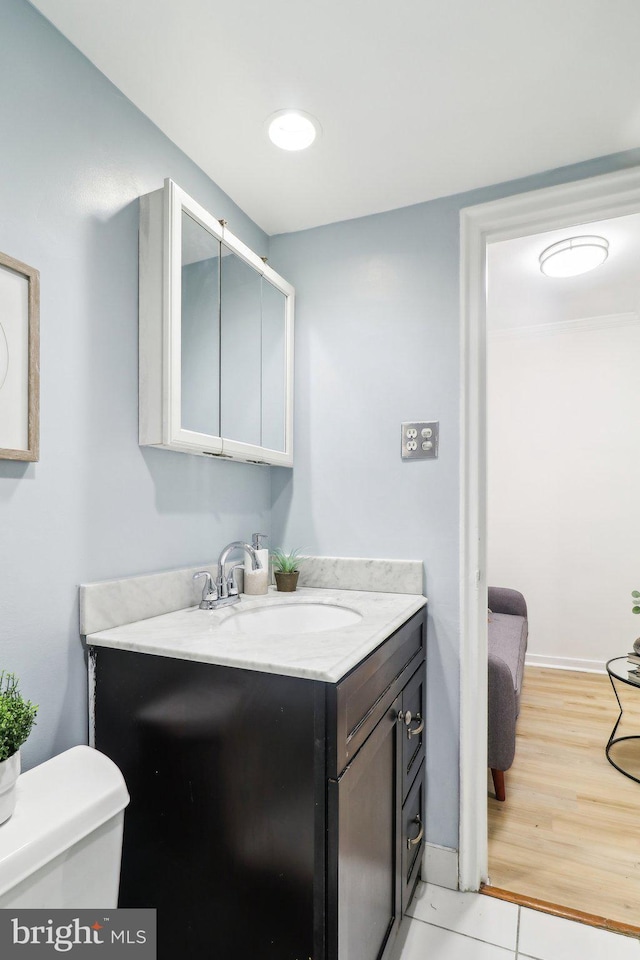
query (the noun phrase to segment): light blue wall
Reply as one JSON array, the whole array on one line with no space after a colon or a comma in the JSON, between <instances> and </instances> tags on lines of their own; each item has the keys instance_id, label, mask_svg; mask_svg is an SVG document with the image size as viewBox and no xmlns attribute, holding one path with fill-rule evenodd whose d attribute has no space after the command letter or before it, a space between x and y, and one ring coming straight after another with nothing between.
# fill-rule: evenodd
<instances>
[{"instance_id":1,"label":"light blue wall","mask_svg":"<svg viewBox=\"0 0 640 960\"><path fill-rule=\"evenodd\" d=\"M40 705L38 725L23 751L27 767L86 739L86 684L84 656L78 632L77 585L81 582L209 561L227 541L270 529L270 476L266 468L139 448L137 441L137 196L159 187L168 175L217 216L227 218L231 230L260 254L268 248L265 235L190 161L24 0L0 0L0 249L41 271L41 461L33 466L0 460L0 666L18 673L24 693Z\"/></svg>"},{"instance_id":2,"label":"light blue wall","mask_svg":"<svg viewBox=\"0 0 640 960\"><path fill-rule=\"evenodd\" d=\"M276 468L273 473L273 527L275 542L313 554L419 559L424 561L429 602L428 765L427 781L428 839L441 845L458 847L459 629L459 209L495 198L582 178L640 163L640 150L518 181L390 212L270 239L270 263L296 287L296 365L295 468L292 474ZM400 458L400 425L403 420L440 420L440 453L438 461L402 462Z\"/></svg>"}]
</instances>

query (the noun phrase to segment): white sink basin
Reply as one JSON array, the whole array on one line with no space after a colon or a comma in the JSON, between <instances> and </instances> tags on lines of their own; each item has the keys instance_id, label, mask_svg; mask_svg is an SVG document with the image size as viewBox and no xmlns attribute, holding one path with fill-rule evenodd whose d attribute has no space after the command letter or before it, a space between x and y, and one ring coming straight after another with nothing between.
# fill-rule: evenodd
<instances>
[{"instance_id":1,"label":"white sink basin","mask_svg":"<svg viewBox=\"0 0 640 960\"><path fill-rule=\"evenodd\" d=\"M242 611L236 611L219 627L225 634L229 633L253 637L280 634L284 635L314 633L351 626L361 621L362 616L352 609L334 604L311 602L282 603L257 607Z\"/></svg>"}]
</instances>

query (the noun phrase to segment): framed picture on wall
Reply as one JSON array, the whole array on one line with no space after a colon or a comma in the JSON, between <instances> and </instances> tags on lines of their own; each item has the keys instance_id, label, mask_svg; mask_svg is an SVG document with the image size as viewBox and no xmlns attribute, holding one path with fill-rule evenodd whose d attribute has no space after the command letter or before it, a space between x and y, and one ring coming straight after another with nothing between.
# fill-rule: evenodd
<instances>
[{"instance_id":1,"label":"framed picture on wall","mask_svg":"<svg viewBox=\"0 0 640 960\"><path fill-rule=\"evenodd\" d=\"M0 253L0 459L35 461L39 460L39 271L5 254Z\"/></svg>"}]
</instances>

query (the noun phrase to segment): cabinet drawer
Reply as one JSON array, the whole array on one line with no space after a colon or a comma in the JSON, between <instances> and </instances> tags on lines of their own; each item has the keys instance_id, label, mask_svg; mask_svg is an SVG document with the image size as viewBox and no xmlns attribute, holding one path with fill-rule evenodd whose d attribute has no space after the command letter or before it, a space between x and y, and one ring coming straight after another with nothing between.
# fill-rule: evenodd
<instances>
[{"instance_id":1,"label":"cabinet drawer","mask_svg":"<svg viewBox=\"0 0 640 960\"><path fill-rule=\"evenodd\" d=\"M411 675L424 658L426 633L424 607L393 634L338 684L329 686L327 694L328 741L327 746L328 777L337 777L364 742L391 704Z\"/></svg>"},{"instance_id":2,"label":"cabinet drawer","mask_svg":"<svg viewBox=\"0 0 640 960\"><path fill-rule=\"evenodd\" d=\"M416 886L425 842L424 835L425 801L425 765L423 764L418 771L412 787L404 804L402 814L402 851L401 855L402 877L402 914L406 911Z\"/></svg>"},{"instance_id":3,"label":"cabinet drawer","mask_svg":"<svg viewBox=\"0 0 640 960\"><path fill-rule=\"evenodd\" d=\"M425 726L426 708L426 671L423 663L403 690L402 699L402 710L404 721L401 725L402 729L403 800L405 799L425 756L426 732Z\"/></svg>"}]
</instances>

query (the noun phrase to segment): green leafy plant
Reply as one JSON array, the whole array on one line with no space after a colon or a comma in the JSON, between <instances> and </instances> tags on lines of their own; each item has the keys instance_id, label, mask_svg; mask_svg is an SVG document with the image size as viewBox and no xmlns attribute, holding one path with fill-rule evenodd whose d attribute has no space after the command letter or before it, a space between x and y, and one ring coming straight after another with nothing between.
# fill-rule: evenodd
<instances>
[{"instance_id":1,"label":"green leafy plant","mask_svg":"<svg viewBox=\"0 0 640 960\"><path fill-rule=\"evenodd\" d=\"M640 591L634 590L631 594L634 604L632 608L632 613L636 614L640 614Z\"/></svg>"},{"instance_id":2,"label":"green leafy plant","mask_svg":"<svg viewBox=\"0 0 640 960\"><path fill-rule=\"evenodd\" d=\"M271 554L273 561L273 568L275 572L286 573L293 573L298 571L300 563L305 559L300 557L298 549L291 551L287 553L279 549L275 549Z\"/></svg>"},{"instance_id":3,"label":"green leafy plant","mask_svg":"<svg viewBox=\"0 0 640 960\"><path fill-rule=\"evenodd\" d=\"M0 675L0 761L4 761L16 753L28 737L34 724L38 707L23 698L19 691L17 678L13 674L2 671Z\"/></svg>"}]
</instances>

